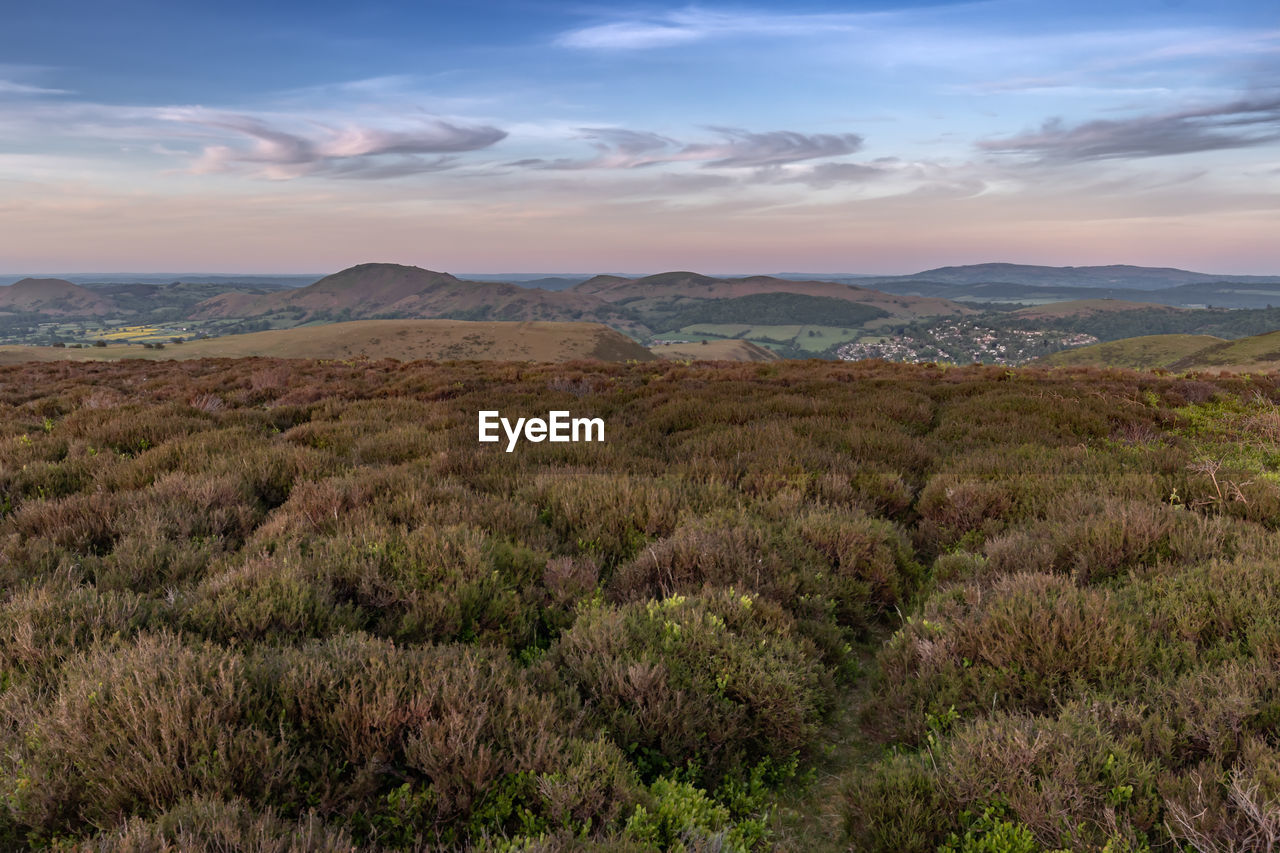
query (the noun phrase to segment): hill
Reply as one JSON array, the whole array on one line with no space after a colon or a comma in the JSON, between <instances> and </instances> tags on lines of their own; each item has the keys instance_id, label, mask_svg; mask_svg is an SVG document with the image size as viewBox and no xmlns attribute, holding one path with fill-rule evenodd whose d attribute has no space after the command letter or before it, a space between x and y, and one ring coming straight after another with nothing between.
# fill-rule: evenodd
<instances>
[{"instance_id":1,"label":"hill","mask_svg":"<svg viewBox=\"0 0 1280 853\"><path fill-rule=\"evenodd\" d=\"M769 292L725 299L702 300L672 312L663 322L663 328L676 329L699 324L739 323L759 325L803 324L852 327L861 326L870 321L891 316L889 312L872 305L835 298L795 293Z\"/></svg>"},{"instance_id":2,"label":"hill","mask_svg":"<svg viewBox=\"0 0 1280 853\"><path fill-rule=\"evenodd\" d=\"M900 280L916 279L953 284L1008 283L1042 286L1077 286L1131 288L1142 290L1153 290L1192 284L1206 284L1221 281L1280 284L1280 276L1244 276L1201 273L1178 269L1127 265L1059 267L1005 263L984 263L975 265L949 266L927 270L907 276L891 277Z\"/></svg>"},{"instance_id":3,"label":"hill","mask_svg":"<svg viewBox=\"0 0 1280 853\"><path fill-rule=\"evenodd\" d=\"M1173 364L1184 360L1212 346L1232 343L1219 338L1206 335L1168 334L1142 336L1101 343L1055 353L1039 360L1044 364L1056 366L1085 366L1139 369L1169 368Z\"/></svg>"},{"instance_id":4,"label":"hill","mask_svg":"<svg viewBox=\"0 0 1280 853\"><path fill-rule=\"evenodd\" d=\"M1267 333L1210 345L1168 365L1173 370L1206 370L1219 369L1241 371L1268 371L1280 369L1280 330Z\"/></svg>"},{"instance_id":5,"label":"hill","mask_svg":"<svg viewBox=\"0 0 1280 853\"><path fill-rule=\"evenodd\" d=\"M1012 311L1012 316L1029 319L1050 319L1068 317L1081 318L1116 312L1153 310L1163 312L1179 311L1184 310L1172 306L1142 302L1103 298L1091 298L1048 303Z\"/></svg>"},{"instance_id":6,"label":"hill","mask_svg":"<svg viewBox=\"0 0 1280 853\"><path fill-rule=\"evenodd\" d=\"M25 278L10 285L0 287L0 312L19 313L34 313L57 317L99 317L118 313L119 307L108 297L63 279L45 278Z\"/></svg>"},{"instance_id":7,"label":"hill","mask_svg":"<svg viewBox=\"0 0 1280 853\"><path fill-rule=\"evenodd\" d=\"M676 343L656 345L650 348L652 353L661 358L671 360L764 362L779 360L780 356L768 349L746 340L727 339L707 341L699 343Z\"/></svg>"},{"instance_id":8,"label":"hill","mask_svg":"<svg viewBox=\"0 0 1280 853\"><path fill-rule=\"evenodd\" d=\"M722 279L685 271L676 271L634 279L611 276L598 276L572 288L567 292L599 298L604 301L625 306L650 322L659 322L666 314L709 300L733 299L766 294L792 294L841 300L873 307L895 318L914 318L926 316L952 316L972 313L972 309L946 299L887 293L869 288L836 282L814 281L794 281L768 276Z\"/></svg>"},{"instance_id":9,"label":"hill","mask_svg":"<svg viewBox=\"0 0 1280 853\"><path fill-rule=\"evenodd\" d=\"M653 360L655 356L643 347L613 329L594 323L548 322L476 322L445 320L368 320L233 335L168 345L162 350L116 345L103 348L0 347L0 363L31 361L80 361L100 359L173 359L266 357L345 359L360 357L407 360L519 360L556 362L585 359L620 362Z\"/></svg>"},{"instance_id":10,"label":"hill","mask_svg":"<svg viewBox=\"0 0 1280 853\"><path fill-rule=\"evenodd\" d=\"M296 322L392 318L522 321L578 321L602 322L624 330L636 327L629 317L599 299L522 287L510 283L465 281L446 273L397 264L369 263L348 268L300 289L263 295L237 293L225 294L203 301L194 307L190 318L197 320L274 315L288 316Z\"/></svg>"}]
</instances>

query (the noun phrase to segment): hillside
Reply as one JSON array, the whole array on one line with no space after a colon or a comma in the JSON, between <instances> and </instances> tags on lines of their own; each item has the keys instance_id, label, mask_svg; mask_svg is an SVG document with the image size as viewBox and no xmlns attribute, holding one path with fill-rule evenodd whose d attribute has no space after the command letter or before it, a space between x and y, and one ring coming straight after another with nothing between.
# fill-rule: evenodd
<instances>
[{"instance_id":1,"label":"hillside","mask_svg":"<svg viewBox=\"0 0 1280 853\"><path fill-rule=\"evenodd\" d=\"M10 285L0 287L0 312L41 314L53 317L99 317L118 313L119 307L108 297L63 279L45 278L25 278Z\"/></svg>"},{"instance_id":2,"label":"hillside","mask_svg":"<svg viewBox=\"0 0 1280 853\"><path fill-rule=\"evenodd\" d=\"M1168 368L1171 364L1186 359L1211 346L1231 343L1220 338L1204 335L1169 334L1142 336L1101 343L1055 353L1040 360L1043 364L1055 366L1085 366L1136 369Z\"/></svg>"},{"instance_id":3,"label":"hillside","mask_svg":"<svg viewBox=\"0 0 1280 853\"><path fill-rule=\"evenodd\" d=\"M81 361L101 359L174 359L263 357L344 359L355 358L414 360L519 360L555 362L583 359L624 362L653 360L655 355L622 334L601 324L561 322L477 322L446 320L372 320L328 324L205 339L167 346L162 351L135 346L71 348L0 346L0 363L31 361Z\"/></svg>"},{"instance_id":4,"label":"hillside","mask_svg":"<svg viewBox=\"0 0 1280 853\"><path fill-rule=\"evenodd\" d=\"M922 271L908 276L886 277L874 281L897 279L903 281L914 279L952 284L1010 283L1039 286L1075 286L1129 288L1141 290L1152 290L1187 285L1228 281L1250 283L1280 283L1280 276L1225 275L1194 272L1181 269L1123 265L1057 267L1006 263L983 263L974 265L950 266Z\"/></svg>"},{"instance_id":5,"label":"hillside","mask_svg":"<svg viewBox=\"0 0 1280 853\"><path fill-rule=\"evenodd\" d=\"M663 359L682 361L688 360L699 361L731 361L758 362L779 360L780 357L770 350L746 340L725 339L705 341L700 343L676 343L655 345L650 348L652 353Z\"/></svg>"},{"instance_id":6,"label":"hillside","mask_svg":"<svg viewBox=\"0 0 1280 853\"><path fill-rule=\"evenodd\" d=\"M771 292L723 299L711 299L694 302L673 311L662 319L660 329L679 329L691 325L735 323L757 325L782 325L789 324L858 327L871 321L891 316L888 312L868 304L829 297L794 293Z\"/></svg>"},{"instance_id":7,"label":"hillside","mask_svg":"<svg viewBox=\"0 0 1280 853\"><path fill-rule=\"evenodd\" d=\"M511 321L585 321L606 323L616 328L629 329L636 327L630 318L598 299L522 287L510 283L463 281L447 273L396 264L368 263L345 269L306 287L264 295L228 293L197 304L190 315L194 320L284 315L299 323L315 320L345 320L387 318L433 318Z\"/></svg>"},{"instance_id":8,"label":"hillside","mask_svg":"<svg viewBox=\"0 0 1280 853\"><path fill-rule=\"evenodd\" d=\"M1204 369L1224 369L1246 371L1256 370L1269 371L1280 369L1280 331L1268 333L1210 345L1168 365L1172 369L1181 370Z\"/></svg>"},{"instance_id":9,"label":"hillside","mask_svg":"<svg viewBox=\"0 0 1280 853\"><path fill-rule=\"evenodd\" d=\"M1029 319L1052 319L1068 317L1083 318L1114 312L1137 311L1149 311L1166 312L1183 310L1171 306L1142 302L1102 298L1091 298L1048 303L1029 307L1014 311L1011 316Z\"/></svg>"},{"instance_id":10,"label":"hillside","mask_svg":"<svg viewBox=\"0 0 1280 853\"><path fill-rule=\"evenodd\" d=\"M1161 368L1178 371L1221 370L1245 372L1280 370L1280 330L1231 340L1205 335L1154 335L1129 338L1059 352L1043 358L1040 363L1057 366L1086 366L1143 369Z\"/></svg>"},{"instance_id":11,"label":"hillside","mask_svg":"<svg viewBox=\"0 0 1280 853\"><path fill-rule=\"evenodd\" d=\"M838 299L878 309L895 318L914 318L926 316L953 316L971 313L972 309L946 299L895 294L842 283L817 281L793 281L767 276L721 279L685 271L676 271L629 280L616 276L598 276L572 288L567 292L601 299L607 302L624 305L650 321L663 322L666 314L709 300L720 300L781 293Z\"/></svg>"}]
</instances>

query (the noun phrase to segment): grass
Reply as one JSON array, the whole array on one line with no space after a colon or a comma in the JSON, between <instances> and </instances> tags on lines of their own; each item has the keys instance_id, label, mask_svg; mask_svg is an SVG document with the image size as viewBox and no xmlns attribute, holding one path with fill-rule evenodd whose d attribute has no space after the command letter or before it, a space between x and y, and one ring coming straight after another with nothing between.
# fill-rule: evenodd
<instances>
[{"instance_id":1,"label":"grass","mask_svg":"<svg viewBox=\"0 0 1280 853\"><path fill-rule=\"evenodd\" d=\"M1064 351L1045 357L1044 363L1062 366L1089 366L1140 369L1168 368L1177 363L1187 360L1194 360L1197 354L1209 348L1229 343L1213 336L1173 334L1145 336L1106 342Z\"/></svg>"},{"instance_id":2,"label":"grass","mask_svg":"<svg viewBox=\"0 0 1280 853\"><path fill-rule=\"evenodd\" d=\"M859 336L860 330L830 326L808 325L754 325L732 324L699 324L679 329L680 336L712 335L749 340L757 342L768 341L789 343L800 349L815 353L822 352L837 344L853 340Z\"/></svg>"},{"instance_id":3,"label":"grass","mask_svg":"<svg viewBox=\"0 0 1280 853\"><path fill-rule=\"evenodd\" d=\"M786 361L736 364L323 361L252 359L21 364L0 368L0 847L109 850L176 849L484 849L1243 850L1271 832L1280 802L1280 590L1273 567L1280 527L1280 386L1274 376L1186 377L1125 372ZM606 419L604 444L522 444L513 454L475 441L476 410L528 415L558 408Z\"/></svg>"},{"instance_id":4,"label":"grass","mask_svg":"<svg viewBox=\"0 0 1280 853\"><path fill-rule=\"evenodd\" d=\"M0 346L0 363L40 360L241 358L254 356L288 358L377 358L458 360L463 359L561 361L585 358L612 360L650 360L655 357L631 339L602 325L591 323L547 322L507 323L446 320L367 320L215 337L169 345L167 337L148 327L129 327L101 337L116 344L105 348L65 349L45 347ZM118 342L125 339L167 342L163 350L118 346Z\"/></svg>"}]
</instances>

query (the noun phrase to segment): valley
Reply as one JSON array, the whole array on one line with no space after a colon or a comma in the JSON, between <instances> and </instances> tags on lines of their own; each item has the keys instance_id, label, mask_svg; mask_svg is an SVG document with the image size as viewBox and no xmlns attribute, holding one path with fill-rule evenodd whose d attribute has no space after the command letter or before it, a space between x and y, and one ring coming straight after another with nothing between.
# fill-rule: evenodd
<instances>
[{"instance_id":1,"label":"valley","mask_svg":"<svg viewBox=\"0 0 1280 853\"><path fill-rule=\"evenodd\" d=\"M29 277L0 288L0 345L33 347L32 358L195 357L194 353L305 354L338 357L362 350L371 357L478 358L565 358L568 353L501 340L506 334L521 335L527 323L576 323L607 327L639 346L615 350L624 360L647 348L661 357L759 359L763 349L775 357L1019 365L1082 347L1148 335L1209 335L1231 341L1280 328L1280 278L1252 276L1229 278L1170 269L1133 267L1057 268L996 264L943 268L907 276L810 278L760 275L729 277L678 271L635 277L612 275L461 279L448 273L397 264L367 263L319 278L193 276L191 281L82 281ZM403 348L361 342L324 349L335 324L421 320L491 323L492 354L474 346ZM309 336L318 344L300 349L297 342ZM24 351L10 349L4 357L17 359Z\"/></svg>"}]
</instances>

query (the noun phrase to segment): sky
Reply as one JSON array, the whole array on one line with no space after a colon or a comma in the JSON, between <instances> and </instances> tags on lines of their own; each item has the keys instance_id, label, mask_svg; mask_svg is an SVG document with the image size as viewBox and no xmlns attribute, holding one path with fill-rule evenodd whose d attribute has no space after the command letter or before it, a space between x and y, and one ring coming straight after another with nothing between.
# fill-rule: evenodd
<instances>
[{"instance_id":1,"label":"sky","mask_svg":"<svg viewBox=\"0 0 1280 853\"><path fill-rule=\"evenodd\" d=\"M782 3L410 2L99 0L3 1L0 30L0 272L329 272L366 261L405 263L458 273L656 271L909 273L944 265L995 261L1060 265L1127 263L1226 273L1280 274L1280 4L1273 0L1180 0Z\"/></svg>"}]
</instances>

